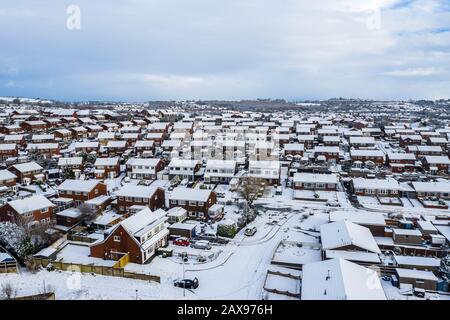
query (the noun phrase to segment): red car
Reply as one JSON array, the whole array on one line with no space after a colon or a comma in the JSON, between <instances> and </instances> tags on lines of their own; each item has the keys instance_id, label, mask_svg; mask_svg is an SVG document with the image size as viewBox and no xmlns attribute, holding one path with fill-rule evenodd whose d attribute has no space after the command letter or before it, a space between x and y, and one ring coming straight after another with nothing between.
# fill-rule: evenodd
<instances>
[{"instance_id":1,"label":"red car","mask_svg":"<svg viewBox=\"0 0 450 320\"><path fill-rule=\"evenodd\" d=\"M190 241L186 238L178 238L172 242L174 243L172 244L179 246L188 246L190 245Z\"/></svg>"}]
</instances>

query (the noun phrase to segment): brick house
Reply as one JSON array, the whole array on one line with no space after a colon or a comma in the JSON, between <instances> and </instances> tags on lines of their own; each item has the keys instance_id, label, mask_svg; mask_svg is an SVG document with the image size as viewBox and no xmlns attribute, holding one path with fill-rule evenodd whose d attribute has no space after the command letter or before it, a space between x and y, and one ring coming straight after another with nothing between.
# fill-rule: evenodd
<instances>
[{"instance_id":1,"label":"brick house","mask_svg":"<svg viewBox=\"0 0 450 320\"><path fill-rule=\"evenodd\" d=\"M9 191L14 191L14 193L17 189L17 176L9 171L7 170L0 170L0 187L7 187Z\"/></svg>"},{"instance_id":2,"label":"brick house","mask_svg":"<svg viewBox=\"0 0 450 320\"><path fill-rule=\"evenodd\" d=\"M75 151L76 153L81 152L86 153L97 152L99 148L99 143L97 142L85 141L83 142L76 142L75 145Z\"/></svg>"},{"instance_id":3,"label":"brick house","mask_svg":"<svg viewBox=\"0 0 450 320\"><path fill-rule=\"evenodd\" d=\"M115 225L109 232L105 234L105 239L97 241L90 245L90 256L107 260L119 260L124 254L129 254L129 260L133 263L143 264L150 260L155 254L158 248L166 246L168 242L169 231L167 230L166 219L167 221L166 212L162 210L153 212L147 208L131 216Z\"/></svg>"},{"instance_id":4,"label":"brick house","mask_svg":"<svg viewBox=\"0 0 450 320\"><path fill-rule=\"evenodd\" d=\"M352 181L355 194L361 196L373 196L394 197L398 197L400 188L398 181L392 178L382 179L375 179L357 178L353 178Z\"/></svg>"},{"instance_id":5,"label":"brick house","mask_svg":"<svg viewBox=\"0 0 450 320\"><path fill-rule=\"evenodd\" d=\"M140 140L139 140L135 142L134 146L135 154L137 155L141 155L145 152L151 152L153 155L155 145L154 141Z\"/></svg>"},{"instance_id":6,"label":"brick house","mask_svg":"<svg viewBox=\"0 0 450 320\"><path fill-rule=\"evenodd\" d=\"M38 164L35 162L27 162L29 163L24 163L13 165L9 170L14 173L17 177L19 182L22 183L28 183L34 180L36 180L43 179L43 175L42 172L43 168Z\"/></svg>"},{"instance_id":7,"label":"brick house","mask_svg":"<svg viewBox=\"0 0 450 320\"><path fill-rule=\"evenodd\" d=\"M425 170L435 172L449 173L450 160L448 156L425 156L422 161L423 167L424 165Z\"/></svg>"},{"instance_id":8,"label":"brick house","mask_svg":"<svg viewBox=\"0 0 450 320\"><path fill-rule=\"evenodd\" d=\"M94 165L95 167L95 175L96 179L113 179L119 176L120 172L120 158L118 157L113 157L111 158L97 158Z\"/></svg>"},{"instance_id":9,"label":"brick house","mask_svg":"<svg viewBox=\"0 0 450 320\"><path fill-rule=\"evenodd\" d=\"M60 151L58 143L31 143L29 144L28 144L26 149L30 152L33 151L37 152L42 155L48 158L50 158L54 156L59 155Z\"/></svg>"},{"instance_id":10,"label":"brick house","mask_svg":"<svg viewBox=\"0 0 450 320\"><path fill-rule=\"evenodd\" d=\"M122 214L130 213L130 207L135 206L146 206L153 210L165 207L165 190L159 187L145 186L141 186L126 184L120 189L116 192L117 198L117 202L118 212Z\"/></svg>"},{"instance_id":11,"label":"brick house","mask_svg":"<svg viewBox=\"0 0 450 320\"><path fill-rule=\"evenodd\" d=\"M416 156L412 153L388 153L387 156L387 162L388 164L391 168L392 172L399 172L410 171L414 170L414 166L416 161Z\"/></svg>"},{"instance_id":12,"label":"brick house","mask_svg":"<svg viewBox=\"0 0 450 320\"><path fill-rule=\"evenodd\" d=\"M195 180L195 173L200 169L201 165L200 160L177 159L172 159L168 166L169 170L169 178L172 179L177 176L181 179L187 179L191 181Z\"/></svg>"},{"instance_id":13,"label":"brick house","mask_svg":"<svg viewBox=\"0 0 450 320\"><path fill-rule=\"evenodd\" d=\"M337 191L338 181L338 176L335 174L324 174L302 173L295 173L293 179L293 188L296 190L311 190L316 191L314 190L329 191Z\"/></svg>"},{"instance_id":14,"label":"brick house","mask_svg":"<svg viewBox=\"0 0 450 320\"><path fill-rule=\"evenodd\" d=\"M107 186L103 183L97 180L75 180L67 179L61 184L57 187L59 197L65 198L69 198L74 200L75 206L78 206L83 203L89 200L93 199L102 195L107 195Z\"/></svg>"},{"instance_id":15,"label":"brick house","mask_svg":"<svg viewBox=\"0 0 450 320\"><path fill-rule=\"evenodd\" d=\"M40 223L50 223L52 218L54 204L45 197L41 195L34 196L18 200L14 200L6 203L0 207L0 221L8 221L13 222L22 220L24 222L32 224L37 222Z\"/></svg>"},{"instance_id":16,"label":"brick house","mask_svg":"<svg viewBox=\"0 0 450 320\"><path fill-rule=\"evenodd\" d=\"M47 129L47 123L41 120L37 120L33 121L24 121L20 124L21 128L27 132L34 132L43 131Z\"/></svg>"},{"instance_id":17,"label":"brick house","mask_svg":"<svg viewBox=\"0 0 450 320\"><path fill-rule=\"evenodd\" d=\"M178 207L182 207L188 212L188 216L193 219L203 220L205 221L209 220L209 214L208 216L209 209L217 202L216 193L210 190L194 189L187 188L181 187L176 187L172 192L169 198L169 204L170 208Z\"/></svg>"},{"instance_id":18,"label":"brick house","mask_svg":"<svg viewBox=\"0 0 450 320\"><path fill-rule=\"evenodd\" d=\"M4 161L9 158L18 156L18 145L16 144L0 144L0 161Z\"/></svg>"},{"instance_id":19,"label":"brick house","mask_svg":"<svg viewBox=\"0 0 450 320\"><path fill-rule=\"evenodd\" d=\"M325 161L331 162L329 161L339 162L340 154L340 152L339 147L327 146L315 146L314 149L314 156L318 161L320 156L324 157Z\"/></svg>"},{"instance_id":20,"label":"brick house","mask_svg":"<svg viewBox=\"0 0 450 320\"><path fill-rule=\"evenodd\" d=\"M164 160L157 158L152 159L146 158L131 158L126 162L126 166L127 176L134 179L157 179L157 173L164 169L165 165Z\"/></svg>"},{"instance_id":21,"label":"brick house","mask_svg":"<svg viewBox=\"0 0 450 320\"><path fill-rule=\"evenodd\" d=\"M351 149L350 152L351 161L354 163L357 161L364 163L368 161L371 161L377 165L380 166L384 165L385 161L385 157L384 153L380 150L359 150Z\"/></svg>"},{"instance_id":22,"label":"brick house","mask_svg":"<svg viewBox=\"0 0 450 320\"><path fill-rule=\"evenodd\" d=\"M63 128L61 129L55 130L53 133L55 137L56 138L61 140L62 141L68 141L72 139L72 133L70 130Z\"/></svg>"}]
</instances>

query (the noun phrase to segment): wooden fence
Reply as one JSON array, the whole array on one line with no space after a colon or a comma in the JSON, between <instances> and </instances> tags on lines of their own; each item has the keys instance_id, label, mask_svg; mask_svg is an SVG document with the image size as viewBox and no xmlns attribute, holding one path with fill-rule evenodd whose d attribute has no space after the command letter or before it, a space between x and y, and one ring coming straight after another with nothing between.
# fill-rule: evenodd
<instances>
[{"instance_id":1,"label":"wooden fence","mask_svg":"<svg viewBox=\"0 0 450 320\"><path fill-rule=\"evenodd\" d=\"M0 273L17 273L17 265L14 261L14 263L0 263Z\"/></svg>"},{"instance_id":2,"label":"wooden fence","mask_svg":"<svg viewBox=\"0 0 450 320\"><path fill-rule=\"evenodd\" d=\"M66 271L86 273L93 273L105 276L121 277L126 278L148 281L152 281L160 283L160 277L153 275L137 273L126 271L122 268L111 267L94 265L87 265L72 263L68 263L46 259L38 258L34 258L34 262L39 265L46 267L50 264L56 269Z\"/></svg>"},{"instance_id":3,"label":"wooden fence","mask_svg":"<svg viewBox=\"0 0 450 320\"><path fill-rule=\"evenodd\" d=\"M113 268L124 268L129 262L129 253L128 253L124 255L114 264Z\"/></svg>"}]
</instances>

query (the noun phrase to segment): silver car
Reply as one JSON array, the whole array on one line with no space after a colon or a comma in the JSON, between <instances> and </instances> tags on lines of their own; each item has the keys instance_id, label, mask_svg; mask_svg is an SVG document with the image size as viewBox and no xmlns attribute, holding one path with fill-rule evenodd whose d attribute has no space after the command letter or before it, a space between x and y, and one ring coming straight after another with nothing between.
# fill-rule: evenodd
<instances>
[{"instance_id":1,"label":"silver car","mask_svg":"<svg viewBox=\"0 0 450 320\"><path fill-rule=\"evenodd\" d=\"M205 240L200 240L191 244L192 249L193 248L207 250L211 249L211 246L209 241Z\"/></svg>"}]
</instances>

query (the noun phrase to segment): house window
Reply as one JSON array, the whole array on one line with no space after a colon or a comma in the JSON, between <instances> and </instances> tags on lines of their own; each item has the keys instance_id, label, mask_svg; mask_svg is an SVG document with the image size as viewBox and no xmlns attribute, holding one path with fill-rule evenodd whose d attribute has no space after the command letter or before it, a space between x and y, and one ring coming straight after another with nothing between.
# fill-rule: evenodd
<instances>
[{"instance_id":1,"label":"house window","mask_svg":"<svg viewBox=\"0 0 450 320\"><path fill-rule=\"evenodd\" d=\"M191 206L195 206L198 204L194 201L189 201L189 205Z\"/></svg>"},{"instance_id":2,"label":"house window","mask_svg":"<svg viewBox=\"0 0 450 320\"><path fill-rule=\"evenodd\" d=\"M44 208L40 210L42 212L40 213L44 213L48 212L48 208Z\"/></svg>"},{"instance_id":3,"label":"house window","mask_svg":"<svg viewBox=\"0 0 450 320\"><path fill-rule=\"evenodd\" d=\"M121 237L119 236L114 236L114 241L116 242L120 242L121 241Z\"/></svg>"}]
</instances>

